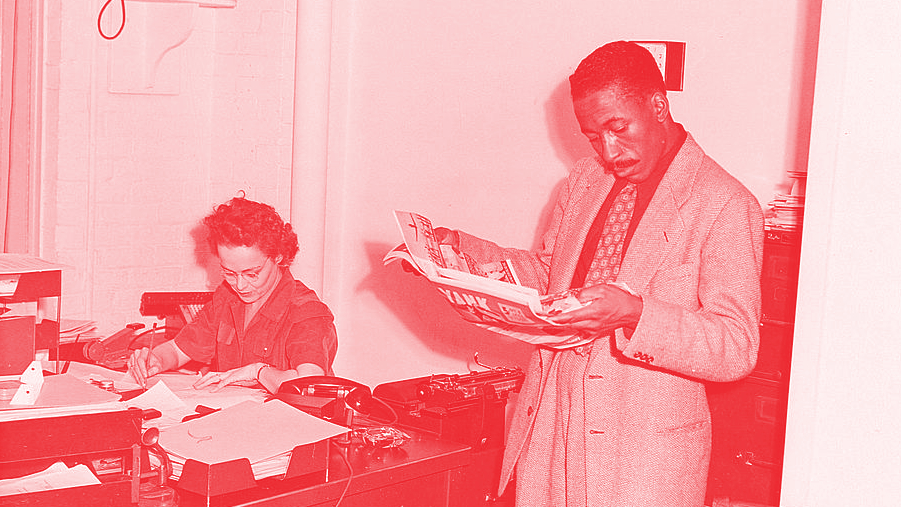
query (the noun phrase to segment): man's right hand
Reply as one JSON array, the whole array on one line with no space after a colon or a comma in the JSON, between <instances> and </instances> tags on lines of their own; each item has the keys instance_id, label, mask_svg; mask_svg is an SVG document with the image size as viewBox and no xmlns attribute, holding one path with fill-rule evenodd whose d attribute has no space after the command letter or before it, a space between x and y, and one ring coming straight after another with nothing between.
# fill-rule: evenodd
<instances>
[{"instance_id":1,"label":"man's right hand","mask_svg":"<svg viewBox=\"0 0 901 507\"><path fill-rule=\"evenodd\" d=\"M128 371L132 376L142 387L146 388L146 383L147 379L163 371L163 365L161 360L151 349L144 347L134 351L128 361Z\"/></svg>"}]
</instances>

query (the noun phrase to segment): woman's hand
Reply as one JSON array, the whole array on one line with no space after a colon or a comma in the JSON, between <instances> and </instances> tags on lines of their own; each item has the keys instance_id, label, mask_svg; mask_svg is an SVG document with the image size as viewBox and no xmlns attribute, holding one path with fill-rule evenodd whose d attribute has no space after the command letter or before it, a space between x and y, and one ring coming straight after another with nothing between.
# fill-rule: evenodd
<instances>
[{"instance_id":1,"label":"woman's hand","mask_svg":"<svg viewBox=\"0 0 901 507\"><path fill-rule=\"evenodd\" d=\"M145 347L133 351L127 362L128 371L139 385L146 387L147 379L163 371L164 367L161 358L150 349Z\"/></svg>"},{"instance_id":2,"label":"woman's hand","mask_svg":"<svg viewBox=\"0 0 901 507\"><path fill-rule=\"evenodd\" d=\"M170 340L150 349L145 347L134 351L129 358L127 362L128 371L141 386L146 388L147 379L162 372L179 368L191 359L175 344L174 340Z\"/></svg>"},{"instance_id":3,"label":"woman's hand","mask_svg":"<svg viewBox=\"0 0 901 507\"><path fill-rule=\"evenodd\" d=\"M207 387L212 386L211 392L216 392L229 385L237 385L247 387L251 387L258 384L257 372L264 366L264 363L252 363L247 365L224 372L209 372L201 377L193 386L196 389L203 389Z\"/></svg>"}]
</instances>

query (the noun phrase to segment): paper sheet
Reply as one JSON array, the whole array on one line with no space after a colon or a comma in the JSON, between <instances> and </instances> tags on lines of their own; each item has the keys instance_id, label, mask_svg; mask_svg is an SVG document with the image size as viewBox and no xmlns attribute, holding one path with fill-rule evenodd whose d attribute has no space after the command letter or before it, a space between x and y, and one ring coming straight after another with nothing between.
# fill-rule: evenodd
<instances>
[{"instance_id":1,"label":"paper sheet","mask_svg":"<svg viewBox=\"0 0 901 507\"><path fill-rule=\"evenodd\" d=\"M156 427L161 429L181 422L182 418L194 412L194 408L189 406L170 389L165 382L160 381L140 395L126 402L127 407L135 407L143 409L155 409L161 411L161 417L143 422L145 427Z\"/></svg>"},{"instance_id":2,"label":"paper sheet","mask_svg":"<svg viewBox=\"0 0 901 507\"><path fill-rule=\"evenodd\" d=\"M44 383L42 367L40 361L33 361L25 370L19 378L20 385L11 401L9 401L10 406L26 407L35 405L40 394Z\"/></svg>"},{"instance_id":3,"label":"paper sheet","mask_svg":"<svg viewBox=\"0 0 901 507\"><path fill-rule=\"evenodd\" d=\"M85 382L110 380L114 382L115 389L122 391L126 390L139 389L140 387L131 377L125 373L109 369L98 365L73 361L69 362L65 361L60 361L61 368L66 368L67 374L71 375ZM54 369L56 361L45 361L43 364L44 369L50 371Z\"/></svg>"},{"instance_id":4,"label":"paper sheet","mask_svg":"<svg viewBox=\"0 0 901 507\"><path fill-rule=\"evenodd\" d=\"M9 402L0 402L0 413L11 410L21 410L26 412L37 413L37 409L60 407L73 407L97 405L101 405L114 402L118 403L119 395L104 390L83 381L68 373L44 377L40 393L34 405L25 408L9 405Z\"/></svg>"},{"instance_id":5,"label":"paper sheet","mask_svg":"<svg viewBox=\"0 0 901 507\"><path fill-rule=\"evenodd\" d=\"M298 446L313 443L345 433L348 429L302 412L279 400L272 400L264 403L247 401L212 414L161 430L159 442L175 461L182 463L189 458L207 464L221 463L247 457L252 465L269 459L278 458Z\"/></svg>"},{"instance_id":6,"label":"paper sheet","mask_svg":"<svg viewBox=\"0 0 901 507\"><path fill-rule=\"evenodd\" d=\"M45 470L23 477L0 480L0 496L11 495L66 488L98 484L102 484L86 465L80 464L70 468L63 462L56 462Z\"/></svg>"}]
</instances>

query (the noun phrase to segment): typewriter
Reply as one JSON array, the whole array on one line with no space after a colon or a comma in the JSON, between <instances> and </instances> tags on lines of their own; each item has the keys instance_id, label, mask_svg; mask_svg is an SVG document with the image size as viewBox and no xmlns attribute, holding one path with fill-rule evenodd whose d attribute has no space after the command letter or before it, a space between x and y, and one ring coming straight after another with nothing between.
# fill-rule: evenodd
<instances>
[{"instance_id":1,"label":"typewriter","mask_svg":"<svg viewBox=\"0 0 901 507\"><path fill-rule=\"evenodd\" d=\"M406 426L444 438L470 445L475 449L503 446L505 407L509 394L520 390L524 377L521 368L496 367L483 371L473 371L467 374L440 374L386 383L378 386L372 392L373 396L391 406L397 414L399 426Z\"/></svg>"},{"instance_id":2,"label":"typewriter","mask_svg":"<svg viewBox=\"0 0 901 507\"><path fill-rule=\"evenodd\" d=\"M167 339L174 337L178 330L186 324L192 322L196 317L203 305L211 300L213 293L206 291L193 291L189 292L146 292L142 294L139 312L143 316L154 316L161 320L165 320L166 335Z\"/></svg>"},{"instance_id":3,"label":"typewriter","mask_svg":"<svg viewBox=\"0 0 901 507\"><path fill-rule=\"evenodd\" d=\"M462 500L460 505L481 506L502 505L495 496L498 486L504 443L506 406L510 393L519 392L525 376L520 368L493 368L482 365L476 356L476 363L488 369L464 374L440 374L381 384L372 391L373 396L390 406L397 415L397 426L409 428L444 439L470 445L473 453L472 464L460 471L460 481L451 486Z\"/></svg>"},{"instance_id":4,"label":"typewriter","mask_svg":"<svg viewBox=\"0 0 901 507\"><path fill-rule=\"evenodd\" d=\"M162 343L173 338L184 325L193 321L204 304L212 299L212 292L145 292L141 297L140 314L144 316L152 316L165 321L165 326L148 328L142 323L130 323L119 331L107 337L89 342L62 344L59 348L59 359L91 362L113 369L123 369L132 350L155 343Z\"/></svg>"}]
</instances>

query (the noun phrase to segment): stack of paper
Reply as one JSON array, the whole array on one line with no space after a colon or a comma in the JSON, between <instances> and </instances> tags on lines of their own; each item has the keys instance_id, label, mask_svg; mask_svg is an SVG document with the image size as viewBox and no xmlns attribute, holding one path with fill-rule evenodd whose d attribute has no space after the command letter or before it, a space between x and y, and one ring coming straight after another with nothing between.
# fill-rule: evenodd
<instances>
[{"instance_id":1,"label":"stack of paper","mask_svg":"<svg viewBox=\"0 0 901 507\"><path fill-rule=\"evenodd\" d=\"M49 262L42 259L22 254L8 253L0 253L0 296L13 296L16 292L21 274L28 273L62 270L62 265Z\"/></svg>"},{"instance_id":2,"label":"stack of paper","mask_svg":"<svg viewBox=\"0 0 901 507\"><path fill-rule=\"evenodd\" d=\"M0 421L15 420L110 411L125 408L119 401L119 395L101 389L77 378L70 374L59 374L45 377L35 404L26 406L10 405L10 401L0 401Z\"/></svg>"},{"instance_id":3,"label":"stack of paper","mask_svg":"<svg viewBox=\"0 0 901 507\"><path fill-rule=\"evenodd\" d=\"M68 343L72 343L76 341L83 342L101 338L101 336L97 331L96 322L88 320L62 319L59 330L59 343L63 344Z\"/></svg>"},{"instance_id":4,"label":"stack of paper","mask_svg":"<svg viewBox=\"0 0 901 507\"><path fill-rule=\"evenodd\" d=\"M0 496L12 495L66 488L72 488L81 486L101 484L99 480L85 464L79 464L70 468L64 462L56 462L46 469L27 476L0 480Z\"/></svg>"},{"instance_id":5,"label":"stack of paper","mask_svg":"<svg viewBox=\"0 0 901 507\"><path fill-rule=\"evenodd\" d=\"M189 459L210 465L246 458L250 461L255 480L285 474L290 460L290 453L295 447L313 443L345 433L350 430L312 416L278 400L265 402L247 401L203 417L169 427L161 430L159 443L169 456L173 466L173 478L178 479L185 463Z\"/></svg>"},{"instance_id":6,"label":"stack of paper","mask_svg":"<svg viewBox=\"0 0 901 507\"><path fill-rule=\"evenodd\" d=\"M775 199L769 203L769 209L766 216L766 225L773 228L793 230L797 229L801 226L803 219L805 200L806 178L806 172L794 171L789 171L788 175L793 181L789 194L781 193L777 193Z\"/></svg>"}]
</instances>

